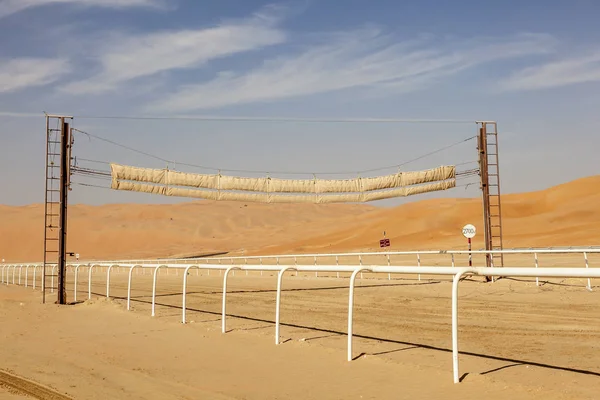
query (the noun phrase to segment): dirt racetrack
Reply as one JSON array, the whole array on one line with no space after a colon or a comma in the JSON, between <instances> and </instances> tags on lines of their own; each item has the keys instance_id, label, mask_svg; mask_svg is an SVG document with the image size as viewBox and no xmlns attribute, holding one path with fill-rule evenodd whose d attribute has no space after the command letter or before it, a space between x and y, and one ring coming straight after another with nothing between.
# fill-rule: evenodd
<instances>
[{"instance_id":1,"label":"dirt racetrack","mask_svg":"<svg viewBox=\"0 0 600 400\"><path fill-rule=\"evenodd\" d=\"M236 271L228 283L228 334L221 334L222 279L217 271L191 271L189 278L187 326L181 325L182 272L160 270L155 318L150 316L152 279L149 271L132 275L132 311L125 310L127 272L115 270L111 275L111 300L105 299L105 273L99 270L93 274L93 300L87 301L87 271L80 270L78 299L85 302L61 308L52 304L40 305L40 292L13 286L0 286L2 320L16 324L3 324L6 335L0 353L5 367L77 398L180 399L184 398L241 399L312 398L316 399L385 398L593 399L600 388L600 355L597 340L600 330L597 291L587 292L584 280L561 280L536 287L534 279L520 280L504 279L491 284L465 280L460 287L459 340L462 384L452 384L450 282L444 279L358 279L355 300L354 339L354 362L346 362L348 279L290 273L283 279L281 345L274 345L275 276L270 273ZM71 273L68 297L73 300Z\"/></svg>"}]
</instances>

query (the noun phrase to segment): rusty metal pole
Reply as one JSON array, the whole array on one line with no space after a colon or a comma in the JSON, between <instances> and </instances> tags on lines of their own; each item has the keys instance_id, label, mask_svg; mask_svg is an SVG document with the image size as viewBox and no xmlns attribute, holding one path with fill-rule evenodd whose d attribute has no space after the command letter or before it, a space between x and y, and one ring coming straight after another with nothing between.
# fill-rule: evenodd
<instances>
[{"instance_id":1,"label":"rusty metal pole","mask_svg":"<svg viewBox=\"0 0 600 400\"><path fill-rule=\"evenodd\" d=\"M479 131L478 143L480 172L481 180L482 199L483 207L484 231L485 250L489 251L492 250L490 215L489 186L489 180L487 142L487 134L486 123L482 122ZM486 266L491 267L492 263L491 256L488 252L486 255ZM490 277L486 277L486 281L491 281Z\"/></svg>"},{"instance_id":2,"label":"rusty metal pole","mask_svg":"<svg viewBox=\"0 0 600 400\"><path fill-rule=\"evenodd\" d=\"M59 227L58 284L58 296L57 303L62 305L67 304L66 285L66 251L67 229L67 222L68 196L70 168L70 152L71 132L68 123L64 122L64 118L61 118L61 139L60 144L61 148L60 155L61 159L60 172L60 214L59 218L60 222Z\"/></svg>"}]
</instances>

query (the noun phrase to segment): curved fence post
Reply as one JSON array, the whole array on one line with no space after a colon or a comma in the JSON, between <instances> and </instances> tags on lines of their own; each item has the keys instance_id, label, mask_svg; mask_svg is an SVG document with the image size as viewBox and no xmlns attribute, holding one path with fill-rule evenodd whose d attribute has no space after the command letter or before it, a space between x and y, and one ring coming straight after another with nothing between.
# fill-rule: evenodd
<instances>
[{"instance_id":1,"label":"curved fence post","mask_svg":"<svg viewBox=\"0 0 600 400\"><path fill-rule=\"evenodd\" d=\"M387 254L387 265L390 266L391 264L390 256L391 255ZM388 280L391 280L391 275L392 274L388 273Z\"/></svg>"},{"instance_id":2,"label":"curved fence post","mask_svg":"<svg viewBox=\"0 0 600 400\"><path fill-rule=\"evenodd\" d=\"M20 265L19 267L18 284L19 285L21 285L21 277L22 273L23 265Z\"/></svg>"},{"instance_id":3,"label":"curved fence post","mask_svg":"<svg viewBox=\"0 0 600 400\"><path fill-rule=\"evenodd\" d=\"M17 265L14 265L13 268L13 272L12 283L14 286L15 282L15 278Z\"/></svg>"},{"instance_id":4,"label":"curved fence post","mask_svg":"<svg viewBox=\"0 0 600 400\"><path fill-rule=\"evenodd\" d=\"M584 255L585 265L586 268L589 268L589 263L587 255L587 252L584 252L583 255ZM591 278L588 278L587 281L587 290L592 291L591 280Z\"/></svg>"},{"instance_id":5,"label":"curved fence post","mask_svg":"<svg viewBox=\"0 0 600 400\"><path fill-rule=\"evenodd\" d=\"M88 277L88 299L91 299L92 287L92 272L95 265L93 265L93 264L89 266Z\"/></svg>"},{"instance_id":6,"label":"curved fence post","mask_svg":"<svg viewBox=\"0 0 600 400\"><path fill-rule=\"evenodd\" d=\"M539 264L538 257L537 253L534 253L535 267L536 268L538 268ZM536 286L539 286L539 277L536 277Z\"/></svg>"},{"instance_id":7,"label":"curved fence post","mask_svg":"<svg viewBox=\"0 0 600 400\"><path fill-rule=\"evenodd\" d=\"M107 269L106 288L106 296L107 298L110 297L110 280L111 272L112 268L116 266L118 267L118 265L110 265Z\"/></svg>"},{"instance_id":8,"label":"curved fence post","mask_svg":"<svg viewBox=\"0 0 600 400\"><path fill-rule=\"evenodd\" d=\"M475 273L475 271L467 268L462 270L454 275L452 289L452 336L453 358L453 369L454 383L459 383L459 372L458 349L458 289L459 283L462 277L466 274L471 273Z\"/></svg>"},{"instance_id":9,"label":"curved fence post","mask_svg":"<svg viewBox=\"0 0 600 400\"><path fill-rule=\"evenodd\" d=\"M200 269L199 266L192 265L192 266L187 266L184 272L183 281L183 287L182 308L182 323L186 325L186 308L187 286L187 278L190 268L194 268L198 270Z\"/></svg>"},{"instance_id":10,"label":"curved fence post","mask_svg":"<svg viewBox=\"0 0 600 400\"><path fill-rule=\"evenodd\" d=\"M241 267L237 266L231 266L226 269L226 270L224 274L223 281L223 288L222 311L222 333L226 333L226 305L227 285L227 281L230 270L231 271L235 269L241 269Z\"/></svg>"},{"instance_id":11,"label":"curved fence post","mask_svg":"<svg viewBox=\"0 0 600 400\"><path fill-rule=\"evenodd\" d=\"M289 270L293 270L297 271L296 267L285 267L279 271L278 276L277 284L276 305L276 309L275 344L278 345L280 336L280 315L281 293L282 281L284 273Z\"/></svg>"},{"instance_id":12,"label":"curved fence post","mask_svg":"<svg viewBox=\"0 0 600 400\"><path fill-rule=\"evenodd\" d=\"M167 272L169 267L168 265L159 265L154 269L153 278L152 301L151 314L151 316L155 317L155 304L156 292L157 274L160 268L164 267L167 268Z\"/></svg>"},{"instance_id":13,"label":"curved fence post","mask_svg":"<svg viewBox=\"0 0 600 400\"><path fill-rule=\"evenodd\" d=\"M36 286L36 274L38 266L36 265L34 266L33 279L33 290L35 290Z\"/></svg>"},{"instance_id":14,"label":"curved fence post","mask_svg":"<svg viewBox=\"0 0 600 400\"><path fill-rule=\"evenodd\" d=\"M143 268L143 266L141 265L134 265L130 267L130 268L128 276L128 284L127 303L127 308L128 312L130 310L131 296L131 290L132 274L133 270L138 267ZM120 268L119 266L116 267Z\"/></svg>"},{"instance_id":15,"label":"curved fence post","mask_svg":"<svg viewBox=\"0 0 600 400\"><path fill-rule=\"evenodd\" d=\"M362 255L359 255L359 264L362 268L363 263L362 262ZM362 281L363 278L363 274L361 270L360 277Z\"/></svg>"},{"instance_id":16,"label":"curved fence post","mask_svg":"<svg viewBox=\"0 0 600 400\"><path fill-rule=\"evenodd\" d=\"M352 346L353 324L353 311L354 295L354 291L356 276L363 271L368 271L372 272L372 268L362 268L362 267L355 270L352 274L350 278L349 296L348 311L348 361L352 361Z\"/></svg>"},{"instance_id":17,"label":"curved fence post","mask_svg":"<svg viewBox=\"0 0 600 400\"><path fill-rule=\"evenodd\" d=\"M76 266L75 265L74 280L74 302L78 301L77 300L78 279L79 268L82 266L81 264ZM52 284L53 286L53 283Z\"/></svg>"},{"instance_id":18,"label":"curved fence post","mask_svg":"<svg viewBox=\"0 0 600 400\"><path fill-rule=\"evenodd\" d=\"M25 287L28 287L28 270L30 266L29 263L27 266L26 264L25 271Z\"/></svg>"},{"instance_id":19,"label":"curved fence post","mask_svg":"<svg viewBox=\"0 0 600 400\"><path fill-rule=\"evenodd\" d=\"M54 293L54 279L55 271L57 267L56 265L53 265L51 271L51 293Z\"/></svg>"}]
</instances>

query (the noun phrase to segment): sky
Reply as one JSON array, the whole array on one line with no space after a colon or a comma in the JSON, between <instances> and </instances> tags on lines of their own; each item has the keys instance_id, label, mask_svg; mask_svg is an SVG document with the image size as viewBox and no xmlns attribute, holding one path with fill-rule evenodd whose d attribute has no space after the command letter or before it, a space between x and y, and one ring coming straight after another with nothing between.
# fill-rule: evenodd
<instances>
[{"instance_id":1,"label":"sky","mask_svg":"<svg viewBox=\"0 0 600 400\"><path fill-rule=\"evenodd\" d=\"M351 177L430 168L445 164L459 165L458 170L474 168L477 155L474 140L463 141L477 134L476 120L498 121L502 192L509 193L538 190L600 172L596 154L600 144L600 31L597 27L600 2L593 0L482 1L308 0L273 2L247 0L0 0L0 204L21 205L44 202L44 112L74 116L73 127L94 136L76 133L74 152L80 166L108 170L107 162L207 173L256 176L259 170L282 178ZM93 204L138 202L158 204L187 200L107 190L108 181L75 176L69 202ZM406 200L444 196L479 196L476 179L469 179L450 191ZM159 157L169 163L107 143L98 136ZM389 119L414 121L356 122L351 119ZM269 121L261 118L314 120ZM148 119L96 118L120 116ZM262 120L238 121L237 116ZM463 142L439 153L435 150ZM373 172L363 171L398 165Z\"/></svg>"}]
</instances>

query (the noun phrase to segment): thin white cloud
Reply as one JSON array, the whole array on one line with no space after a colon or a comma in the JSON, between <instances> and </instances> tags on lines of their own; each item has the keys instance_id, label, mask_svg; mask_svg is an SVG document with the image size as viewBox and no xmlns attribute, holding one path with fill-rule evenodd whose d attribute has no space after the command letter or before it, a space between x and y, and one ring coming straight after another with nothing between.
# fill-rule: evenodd
<instances>
[{"instance_id":1,"label":"thin white cloud","mask_svg":"<svg viewBox=\"0 0 600 400\"><path fill-rule=\"evenodd\" d=\"M68 61L64 59L23 58L4 61L0 61L0 93L6 93L15 91L30 87L46 85L54 82L62 76L70 71L70 66Z\"/></svg>"},{"instance_id":2,"label":"thin white cloud","mask_svg":"<svg viewBox=\"0 0 600 400\"><path fill-rule=\"evenodd\" d=\"M249 18L240 20L223 22L219 25L204 29L154 32L149 34L131 37L119 37L101 47L97 56L101 64L101 72L91 78L66 85L63 89L72 94L102 93L119 87L123 83L137 78L151 76L164 71L196 68L212 60L281 43L286 40L286 34L275 26L280 20L282 10L277 7L266 7Z\"/></svg>"},{"instance_id":3,"label":"thin white cloud","mask_svg":"<svg viewBox=\"0 0 600 400\"><path fill-rule=\"evenodd\" d=\"M600 82L600 51L596 51L585 56L575 57L557 61L550 62L542 65L529 67L519 71L497 85L498 89L502 91L536 90L564 86L574 84L594 82Z\"/></svg>"},{"instance_id":4,"label":"thin white cloud","mask_svg":"<svg viewBox=\"0 0 600 400\"><path fill-rule=\"evenodd\" d=\"M75 6L88 7L98 7L120 9L135 7L163 8L167 5L164 0L0 0L0 18L8 16L22 11L28 9L55 4L67 4Z\"/></svg>"},{"instance_id":5,"label":"thin white cloud","mask_svg":"<svg viewBox=\"0 0 600 400\"><path fill-rule=\"evenodd\" d=\"M257 68L245 73L223 72L210 82L182 86L178 90L148 107L149 111L183 112L194 110L216 108L232 105L260 102L362 87L401 91L414 90L442 78L490 61L550 52L555 41L547 35L522 35L500 40L476 40L439 44L432 44L424 40L417 40L395 43L392 38L375 29L368 29L334 35L328 42L310 47L299 53L268 60Z\"/></svg>"}]
</instances>

